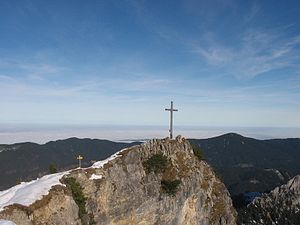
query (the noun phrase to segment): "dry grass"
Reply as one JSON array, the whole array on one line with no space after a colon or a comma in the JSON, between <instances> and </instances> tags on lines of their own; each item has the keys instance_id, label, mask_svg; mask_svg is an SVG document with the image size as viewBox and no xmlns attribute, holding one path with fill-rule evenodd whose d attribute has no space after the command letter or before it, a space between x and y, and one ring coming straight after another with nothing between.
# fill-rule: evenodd
<instances>
[{"instance_id":1,"label":"dry grass","mask_svg":"<svg viewBox=\"0 0 300 225\"><path fill-rule=\"evenodd\" d=\"M118 154L119 156L120 154L121 158L126 157L130 151L131 152L133 149L133 147L132 147L130 148L129 148L125 150L124 150Z\"/></svg>"},{"instance_id":2,"label":"dry grass","mask_svg":"<svg viewBox=\"0 0 300 225\"><path fill-rule=\"evenodd\" d=\"M18 204L15 204L11 205L5 208L5 210L1 211L0 216L4 218L7 217L4 215L12 216L14 213L14 211L22 211L26 213L26 215L30 215L32 213L29 209L28 207Z\"/></svg>"},{"instance_id":3,"label":"dry grass","mask_svg":"<svg viewBox=\"0 0 300 225\"><path fill-rule=\"evenodd\" d=\"M176 157L177 161L176 161L179 166L180 170L179 171L179 175L181 178L185 177L189 174L191 169L190 166L190 165L186 158L186 153L184 152L176 152Z\"/></svg>"},{"instance_id":4,"label":"dry grass","mask_svg":"<svg viewBox=\"0 0 300 225\"><path fill-rule=\"evenodd\" d=\"M201 189L204 189L202 190L207 191L209 187L209 181L205 179L203 179L201 185Z\"/></svg>"},{"instance_id":5,"label":"dry grass","mask_svg":"<svg viewBox=\"0 0 300 225\"><path fill-rule=\"evenodd\" d=\"M206 191L207 191L210 185L209 183L212 179L213 177L211 173L209 172L207 167L204 167L203 174L203 180L202 178L201 188Z\"/></svg>"},{"instance_id":6,"label":"dry grass","mask_svg":"<svg viewBox=\"0 0 300 225\"><path fill-rule=\"evenodd\" d=\"M214 223L220 219L221 217L225 217L226 215L226 204L223 199L219 199L219 201L215 202L215 203L212 209L210 216L210 223Z\"/></svg>"},{"instance_id":7,"label":"dry grass","mask_svg":"<svg viewBox=\"0 0 300 225\"><path fill-rule=\"evenodd\" d=\"M111 162L106 162L108 163L104 164L103 168L104 170L108 170L109 168L113 167L113 163L110 161Z\"/></svg>"},{"instance_id":8,"label":"dry grass","mask_svg":"<svg viewBox=\"0 0 300 225\"><path fill-rule=\"evenodd\" d=\"M219 218L226 216L226 203L223 195L222 194L223 187L221 183L219 182L214 182L212 190L212 194L215 204L214 204L211 212L210 219L211 223L213 223L219 220Z\"/></svg>"},{"instance_id":9,"label":"dry grass","mask_svg":"<svg viewBox=\"0 0 300 225\"><path fill-rule=\"evenodd\" d=\"M174 167L171 162L170 162L167 167L164 171L162 175L162 179L165 180L175 180L177 177L177 172L175 168Z\"/></svg>"}]
</instances>

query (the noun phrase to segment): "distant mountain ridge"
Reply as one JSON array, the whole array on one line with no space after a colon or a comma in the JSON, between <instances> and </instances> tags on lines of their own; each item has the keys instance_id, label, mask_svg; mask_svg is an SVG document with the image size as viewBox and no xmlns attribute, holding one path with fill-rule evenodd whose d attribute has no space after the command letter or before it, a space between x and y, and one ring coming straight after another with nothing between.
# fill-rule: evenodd
<instances>
[{"instance_id":1,"label":"distant mountain ridge","mask_svg":"<svg viewBox=\"0 0 300 225\"><path fill-rule=\"evenodd\" d=\"M243 136L234 133L230 133L216 137L205 139L190 139L191 143L198 146L203 150L205 159L212 165L222 177L231 194L235 194L242 193L246 191L259 191L261 192L272 189L287 182L292 177L300 173L300 139L298 138L259 140Z\"/></svg>"},{"instance_id":2,"label":"distant mountain ridge","mask_svg":"<svg viewBox=\"0 0 300 225\"><path fill-rule=\"evenodd\" d=\"M242 136L234 133L230 133L215 137L204 139L188 139L191 143L198 146L203 150L205 159L212 165L223 180L232 195L236 195L248 191L259 191L261 192L272 189L287 182L292 177L300 173L300 138L260 140ZM113 142L107 140L70 138L65 140L51 141L43 145L28 142L9 145L0 145L0 171L2 176L0 176L0 191L14 185L20 180L30 180L49 172L48 166L52 163L56 164L59 170L69 169L77 166L76 156L81 153L84 157L83 166L90 166L92 160L100 160L106 158L110 155L123 148L138 144L140 142L128 143Z\"/></svg>"},{"instance_id":3,"label":"distant mountain ridge","mask_svg":"<svg viewBox=\"0 0 300 225\"><path fill-rule=\"evenodd\" d=\"M64 140L51 141L42 145L30 142L20 143L9 145L0 145L0 191L14 185L20 181L34 179L49 172L49 164L55 164L58 170L63 170L77 167L77 162L76 157L80 154L84 156L84 159L82 163L83 166L87 166L91 165L93 160L99 160L104 159L121 149L132 146L138 143L128 143L114 142L106 140L69 138Z\"/></svg>"}]
</instances>

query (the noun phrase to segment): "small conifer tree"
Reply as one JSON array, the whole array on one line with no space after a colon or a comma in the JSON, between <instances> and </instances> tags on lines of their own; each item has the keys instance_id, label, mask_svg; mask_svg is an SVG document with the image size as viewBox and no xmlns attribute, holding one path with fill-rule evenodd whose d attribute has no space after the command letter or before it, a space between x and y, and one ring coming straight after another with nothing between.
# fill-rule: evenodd
<instances>
[{"instance_id":1,"label":"small conifer tree","mask_svg":"<svg viewBox=\"0 0 300 225\"><path fill-rule=\"evenodd\" d=\"M58 172L57 168L55 164L51 163L49 166L49 170L50 174L53 174Z\"/></svg>"}]
</instances>

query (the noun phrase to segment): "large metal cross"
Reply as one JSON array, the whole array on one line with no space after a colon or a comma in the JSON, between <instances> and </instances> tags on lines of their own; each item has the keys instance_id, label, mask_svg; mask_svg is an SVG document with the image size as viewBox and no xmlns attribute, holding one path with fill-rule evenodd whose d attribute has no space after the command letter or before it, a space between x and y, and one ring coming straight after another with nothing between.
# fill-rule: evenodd
<instances>
[{"instance_id":1,"label":"large metal cross","mask_svg":"<svg viewBox=\"0 0 300 225\"><path fill-rule=\"evenodd\" d=\"M169 128L170 135L170 139L174 138L173 137L173 113L174 111L178 111L178 110L173 108L173 101L171 101L171 108L169 109L165 109L165 111L170 111L170 130Z\"/></svg>"}]
</instances>

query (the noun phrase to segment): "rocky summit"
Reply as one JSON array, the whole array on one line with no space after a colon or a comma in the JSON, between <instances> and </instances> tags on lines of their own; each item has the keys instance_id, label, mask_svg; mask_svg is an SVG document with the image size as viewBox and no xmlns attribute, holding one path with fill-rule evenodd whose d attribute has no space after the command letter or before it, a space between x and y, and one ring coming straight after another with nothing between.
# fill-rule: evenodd
<instances>
[{"instance_id":1,"label":"rocky summit","mask_svg":"<svg viewBox=\"0 0 300 225\"><path fill-rule=\"evenodd\" d=\"M269 193L265 194L261 197L255 199L252 203L247 206L247 208L239 213L239 224L252 225L256 224L257 225L273 224L298 225L300 224L300 175L298 175L293 178L289 180L287 184L277 187Z\"/></svg>"},{"instance_id":2,"label":"rocky summit","mask_svg":"<svg viewBox=\"0 0 300 225\"><path fill-rule=\"evenodd\" d=\"M95 163L92 167L69 171L61 180L62 185L53 186L47 195L28 206L17 204L6 206L0 213L0 219L10 220L19 225L54 224L112 224L116 225L135 224L153 224L162 225L166 224L195 225L215 225L236 224L236 213L226 187L215 174L212 168L201 158L201 154L186 140L179 136L175 140L165 139L155 139L145 143L122 150L108 160Z\"/></svg>"}]
</instances>

